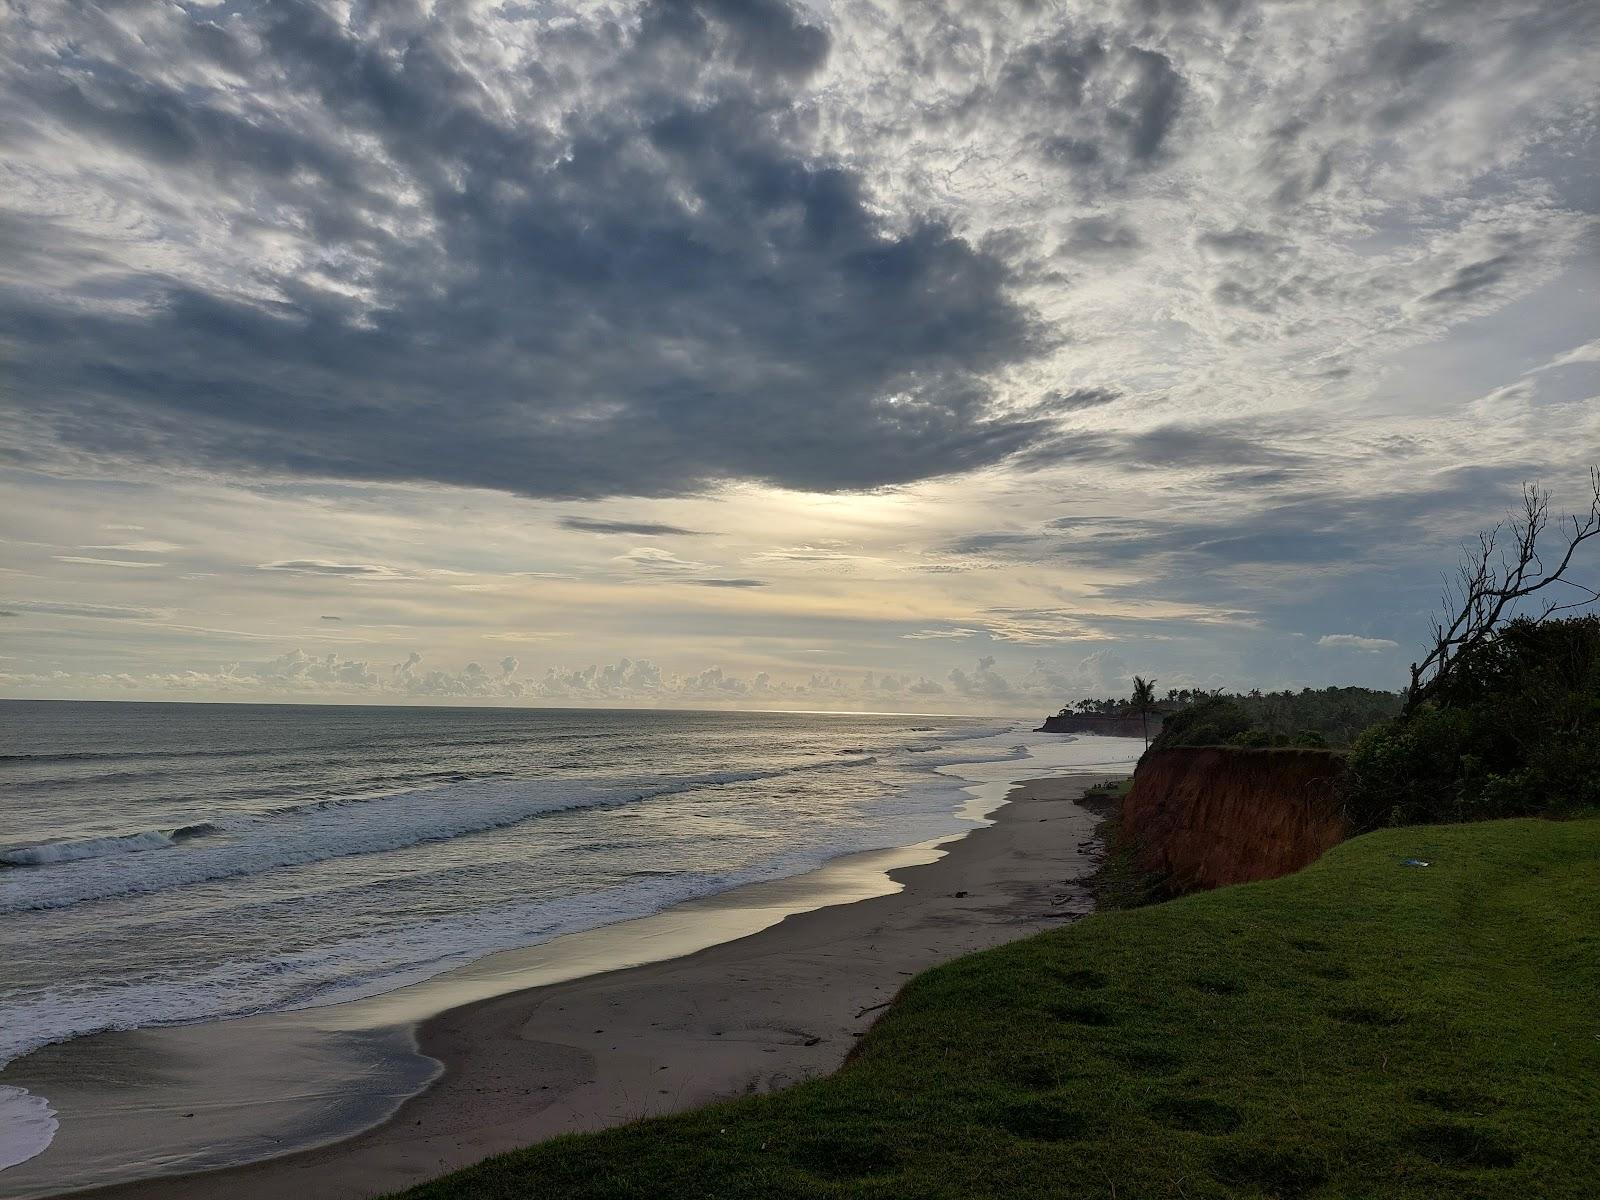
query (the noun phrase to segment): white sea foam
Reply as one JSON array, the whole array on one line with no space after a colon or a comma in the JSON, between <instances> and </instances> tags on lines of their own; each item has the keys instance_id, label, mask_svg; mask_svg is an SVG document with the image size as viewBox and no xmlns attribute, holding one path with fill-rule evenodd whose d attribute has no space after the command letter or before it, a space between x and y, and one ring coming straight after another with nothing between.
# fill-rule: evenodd
<instances>
[{"instance_id":1,"label":"white sea foam","mask_svg":"<svg viewBox=\"0 0 1600 1200\"><path fill-rule=\"evenodd\" d=\"M133 834L56 842L52 842L0 851L0 863L12 866L33 866L67 862L170 847L174 844L172 834L152 830Z\"/></svg>"},{"instance_id":2,"label":"white sea foam","mask_svg":"<svg viewBox=\"0 0 1600 1200\"><path fill-rule=\"evenodd\" d=\"M549 813L623 805L698 788L779 777L800 770L830 770L871 764L872 759L830 761L784 771L720 771L663 780L636 780L586 784L568 780L486 780L358 799L317 801L252 815L219 818L204 828L227 836L192 841L180 854L163 854L157 862L116 848L171 848L177 835L153 832L67 843L48 843L6 852L9 865L37 865L38 871L8 871L0 877L0 913L57 908L115 896L144 895L178 887L356 855L379 853L513 825Z\"/></svg>"},{"instance_id":3,"label":"white sea foam","mask_svg":"<svg viewBox=\"0 0 1600 1200\"><path fill-rule=\"evenodd\" d=\"M0 1170L22 1163L40 1154L50 1145L58 1128L55 1111L48 1101L21 1088L0 1085Z\"/></svg>"}]
</instances>

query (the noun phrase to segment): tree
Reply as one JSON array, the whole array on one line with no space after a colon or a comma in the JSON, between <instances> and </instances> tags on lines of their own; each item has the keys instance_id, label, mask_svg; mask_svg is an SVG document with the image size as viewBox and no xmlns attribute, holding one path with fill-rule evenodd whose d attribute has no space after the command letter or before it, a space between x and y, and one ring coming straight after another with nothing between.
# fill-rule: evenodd
<instances>
[{"instance_id":1,"label":"tree","mask_svg":"<svg viewBox=\"0 0 1600 1200\"><path fill-rule=\"evenodd\" d=\"M1558 524L1562 529L1571 521L1565 547L1553 568L1546 569L1538 542L1550 529L1549 493L1534 485L1524 484L1522 511L1478 535L1477 544L1464 547L1456 578L1447 582L1441 600L1441 614L1434 619L1429 652L1412 666L1404 711L1410 713L1447 683L1463 659L1492 640L1503 623L1520 616L1537 625L1554 615L1600 599L1600 590L1564 578L1579 545L1600 534L1600 467L1590 467L1592 497L1586 515L1573 514ZM1522 611L1522 602L1539 595L1538 612L1531 615ZM1559 584L1578 593L1549 590Z\"/></svg>"},{"instance_id":2,"label":"tree","mask_svg":"<svg viewBox=\"0 0 1600 1200\"><path fill-rule=\"evenodd\" d=\"M1134 687L1132 698L1132 707L1141 714L1145 748L1149 748L1148 715L1155 705L1155 679L1147 680L1135 675L1133 679Z\"/></svg>"}]
</instances>

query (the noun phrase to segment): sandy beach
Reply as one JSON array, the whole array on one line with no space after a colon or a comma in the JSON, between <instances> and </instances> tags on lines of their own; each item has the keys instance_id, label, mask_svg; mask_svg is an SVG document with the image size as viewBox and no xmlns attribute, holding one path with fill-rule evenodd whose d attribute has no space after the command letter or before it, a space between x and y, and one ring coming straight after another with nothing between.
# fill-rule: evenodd
<instances>
[{"instance_id":1,"label":"sandy beach","mask_svg":"<svg viewBox=\"0 0 1600 1200\"><path fill-rule=\"evenodd\" d=\"M503 1151L563 1133L601 1128L739 1095L772 1091L836 1069L910 976L939 962L1071 921L1092 909L1092 901L1073 881L1087 870L1093 817L1071 800L1104 775L1074 775L1029 781L1013 788L992 824L946 846L936 859L891 870L898 892L792 915L756 933L678 958L506 994L445 1012L421 1024L419 1048L445 1067L438 1080L377 1127L344 1141L247 1165L73 1193L122 1200L256 1200L293 1195L303 1200L348 1200L385 1194Z\"/></svg>"}]
</instances>

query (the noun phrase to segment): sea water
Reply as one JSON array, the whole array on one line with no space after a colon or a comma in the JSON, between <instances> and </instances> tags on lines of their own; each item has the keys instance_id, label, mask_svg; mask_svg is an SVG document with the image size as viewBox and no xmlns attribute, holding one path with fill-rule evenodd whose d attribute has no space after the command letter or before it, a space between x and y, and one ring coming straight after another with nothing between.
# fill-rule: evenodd
<instances>
[{"instance_id":1,"label":"sea water","mask_svg":"<svg viewBox=\"0 0 1600 1200\"><path fill-rule=\"evenodd\" d=\"M97 1031L189 1022L329 1003L393 989L490 953L637 916L755 881L799 874L843 853L908 845L971 828L959 779L935 771L942 765L1023 757L1010 721L869 715L28 702L0 702L0 1066L41 1046ZM56 1129L47 1099L0 1086L0 1168L39 1153Z\"/></svg>"}]
</instances>

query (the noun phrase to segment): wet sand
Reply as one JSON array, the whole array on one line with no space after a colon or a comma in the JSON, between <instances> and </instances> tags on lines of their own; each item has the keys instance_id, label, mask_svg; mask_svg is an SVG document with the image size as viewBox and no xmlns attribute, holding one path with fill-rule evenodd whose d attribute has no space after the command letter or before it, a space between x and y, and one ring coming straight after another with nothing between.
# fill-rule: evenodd
<instances>
[{"instance_id":1,"label":"wet sand","mask_svg":"<svg viewBox=\"0 0 1600 1200\"><path fill-rule=\"evenodd\" d=\"M415 1035L422 1053L444 1065L438 1080L375 1127L342 1141L241 1166L72 1193L118 1200L192 1200L196 1198L342 1200L383 1195L497 1153L563 1133L601 1128L744 1094L772 1091L836 1069L910 975L948 959L1069 922L1093 908L1090 897L1071 882L1088 871L1093 817L1071 801L1090 783L1114 776L1081 774L1029 781L1014 788L991 824L888 872L896 892L787 915L765 929L679 957L521 990L450 1009L423 1022ZM211 1027L227 1037L227 1022Z\"/></svg>"}]
</instances>

